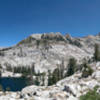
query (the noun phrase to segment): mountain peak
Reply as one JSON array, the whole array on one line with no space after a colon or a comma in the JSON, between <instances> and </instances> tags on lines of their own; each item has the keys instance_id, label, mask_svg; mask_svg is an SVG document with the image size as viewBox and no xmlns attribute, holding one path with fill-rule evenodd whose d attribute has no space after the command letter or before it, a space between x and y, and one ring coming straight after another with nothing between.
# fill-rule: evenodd
<instances>
[{"instance_id":1,"label":"mountain peak","mask_svg":"<svg viewBox=\"0 0 100 100\"><path fill-rule=\"evenodd\" d=\"M34 33L36 34L32 34L31 37L37 39L41 39L42 34L40 33Z\"/></svg>"}]
</instances>

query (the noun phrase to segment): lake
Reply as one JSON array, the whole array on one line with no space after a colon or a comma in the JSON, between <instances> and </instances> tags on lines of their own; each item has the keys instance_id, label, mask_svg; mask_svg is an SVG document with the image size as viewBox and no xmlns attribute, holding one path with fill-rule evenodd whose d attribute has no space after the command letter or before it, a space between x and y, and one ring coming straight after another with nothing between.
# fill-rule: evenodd
<instances>
[{"instance_id":1,"label":"lake","mask_svg":"<svg viewBox=\"0 0 100 100\"><path fill-rule=\"evenodd\" d=\"M24 87L31 85L32 85L32 83L31 79L25 78L19 77L21 78L17 78L13 77L15 78L9 77L2 77L4 78L0 78L0 86L1 84L5 92L6 88L8 88L9 86L10 90L11 91L15 91L13 92L17 91L21 91Z\"/></svg>"}]
</instances>

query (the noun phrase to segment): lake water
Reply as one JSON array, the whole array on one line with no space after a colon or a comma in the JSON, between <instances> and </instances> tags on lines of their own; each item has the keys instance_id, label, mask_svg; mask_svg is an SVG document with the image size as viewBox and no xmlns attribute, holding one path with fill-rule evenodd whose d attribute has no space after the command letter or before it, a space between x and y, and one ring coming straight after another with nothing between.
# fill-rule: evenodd
<instances>
[{"instance_id":1,"label":"lake water","mask_svg":"<svg viewBox=\"0 0 100 100\"><path fill-rule=\"evenodd\" d=\"M32 84L30 79L24 78L13 78L9 77L11 78L7 77L8 78L4 77L2 78L0 78L0 86L1 84L5 92L6 88L8 88L9 86L10 90L11 91L21 91L23 88Z\"/></svg>"}]
</instances>

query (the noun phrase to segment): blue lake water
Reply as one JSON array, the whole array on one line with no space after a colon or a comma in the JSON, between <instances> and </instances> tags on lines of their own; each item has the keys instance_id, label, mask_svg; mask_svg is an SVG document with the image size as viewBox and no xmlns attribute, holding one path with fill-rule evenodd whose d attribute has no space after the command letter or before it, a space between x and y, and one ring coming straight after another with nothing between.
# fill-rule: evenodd
<instances>
[{"instance_id":1,"label":"blue lake water","mask_svg":"<svg viewBox=\"0 0 100 100\"><path fill-rule=\"evenodd\" d=\"M21 91L23 88L32 84L30 81L30 79L24 78L14 78L6 77L2 77L4 78L0 78L0 86L1 84L4 90L5 91L8 86L10 89L10 91Z\"/></svg>"}]
</instances>

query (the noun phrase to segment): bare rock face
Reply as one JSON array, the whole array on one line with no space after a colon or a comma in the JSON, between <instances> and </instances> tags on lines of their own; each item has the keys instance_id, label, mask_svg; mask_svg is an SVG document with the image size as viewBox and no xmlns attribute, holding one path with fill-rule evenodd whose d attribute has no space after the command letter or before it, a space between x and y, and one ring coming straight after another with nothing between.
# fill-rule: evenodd
<instances>
[{"instance_id":1,"label":"bare rock face","mask_svg":"<svg viewBox=\"0 0 100 100\"><path fill-rule=\"evenodd\" d=\"M41 39L42 34L36 33L37 34L32 34L31 37L37 40Z\"/></svg>"},{"instance_id":2,"label":"bare rock face","mask_svg":"<svg viewBox=\"0 0 100 100\"><path fill-rule=\"evenodd\" d=\"M96 43L100 44L100 37L98 36L92 36L81 38L72 38L69 34L65 36L58 32L56 33L50 32L52 33L37 34L33 34L24 40L20 42L19 41L19 45L14 46L10 48L0 49L0 63L3 68L11 66L14 67L20 67L22 66L27 67L31 67L34 62L35 69L38 73L38 71L42 72L46 72L49 70L53 71L55 68L59 67L63 62L63 67L66 69L70 58L74 57L77 61L78 64L82 64L84 61L84 59L88 60L92 58L94 53L94 44ZM59 100L79 100L79 97L84 94L88 92L88 90L93 89L96 85L100 86L100 62L92 62L91 65L94 71L92 75L86 78L82 78L80 77L82 73L80 72L78 72L73 75L69 77L67 77L61 80L55 84L51 86L36 86L34 85L26 87L20 92L13 93L9 92L5 94L1 93L0 94L0 100L6 100L10 99L15 100ZM2 74L4 76L11 75L12 77L13 73L9 73L5 72L6 73ZM98 88L98 93L100 92ZM20 75L16 75L14 76L18 76ZM38 39L38 44L37 42Z\"/></svg>"},{"instance_id":3,"label":"bare rock face","mask_svg":"<svg viewBox=\"0 0 100 100\"><path fill-rule=\"evenodd\" d=\"M5 92L7 93L0 92L0 100L11 100L9 99L14 100L34 100L32 99L37 100L79 100L79 98L80 96L86 94L91 88L91 90L96 86L100 86L100 74L98 74L98 71L100 71L99 66L100 68L100 63L93 63L90 65L94 67L94 71L93 75L95 76L91 76L87 78L81 78L80 80L81 73L76 73L73 75L69 77L67 77L58 82L54 85L50 86L36 86L34 85L26 87L20 92ZM96 92L100 94L100 88L98 88Z\"/></svg>"},{"instance_id":4,"label":"bare rock face","mask_svg":"<svg viewBox=\"0 0 100 100\"><path fill-rule=\"evenodd\" d=\"M100 38L95 36L92 38L91 39L87 38L73 38L68 34L65 36L64 36L59 32L52 32L48 33L38 34L33 34L27 38L18 43L18 45L12 47L7 49L2 49L0 50L0 54L4 54L2 55L4 56L0 55L0 63L4 68L8 66L5 65L9 65L13 67L22 66L28 67L32 65L32 63L35 63L35 66L36 70L40 70L41 72L50 70L54 70L56 67L62 63L62 58L64 61L64 66L66 67L68 63L69 59L69 58L73 57L77 59L79 61L77 62L82 62L84 58L88 58L88 59L92 57L93 55L94 49L94 45L95 43L99 43L100 45Z\"/></svg>"},{"instance_id":5,"label":"bare rock face","mask_svg":"<svg viewBox=\"0 0 100 100\"><path fill-rule=\"evenodd\" d=\"M57 83L56 85L48 86L34 86L34 85L24 88L21 92L21 96L22 94L25 98L26 96L26 95L30 94L32 96L38 99L39 97L44 100L79 100L79 98L80 96L85 94L90 90L91 90L96 86L100 86L100 74L98 74L99 66L100 64L97 64L98 69L97 67L96 69L96 65L95 67L93 63L91 66L94 66L95 69L93 75L95 74L94 79L93 76L91 76L87 78L81 78L80 80L81 73L76 73L73 75L69 77L67 77L58 82ZM99 93L100 95L100 88L98 88L97 93ZM34 94L35 92L35 96Z\"/></svg>"}]
</instances>

